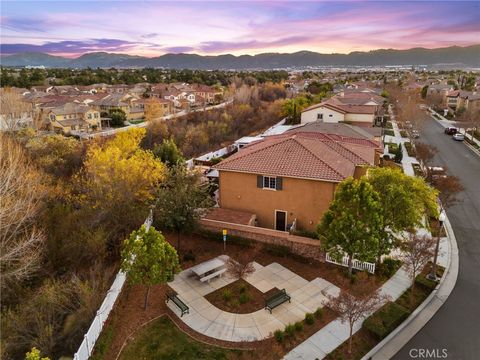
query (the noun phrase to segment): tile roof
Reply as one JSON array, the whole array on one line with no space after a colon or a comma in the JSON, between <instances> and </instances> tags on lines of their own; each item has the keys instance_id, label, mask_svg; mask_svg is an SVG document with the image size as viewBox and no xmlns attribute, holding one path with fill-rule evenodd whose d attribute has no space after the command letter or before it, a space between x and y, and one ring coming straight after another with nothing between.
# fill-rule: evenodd
<instances>
[{"instance_id":1,"label":"tile roof","mask_svg":"<svg viewBox=\"0 0 480 360\"><path fill-rule=\"evenodd\" d=\"M255 142L243 148L238 152L215 166L218 170L245 172L280 176L315 179L333 182L339 182L354 174L356 165L374 164L375 154L376 149L380 149L379 143L371 140L346 137L334 134L306 133L286 134L267 137L263 140Z\"/></svg>"}]
</instances>

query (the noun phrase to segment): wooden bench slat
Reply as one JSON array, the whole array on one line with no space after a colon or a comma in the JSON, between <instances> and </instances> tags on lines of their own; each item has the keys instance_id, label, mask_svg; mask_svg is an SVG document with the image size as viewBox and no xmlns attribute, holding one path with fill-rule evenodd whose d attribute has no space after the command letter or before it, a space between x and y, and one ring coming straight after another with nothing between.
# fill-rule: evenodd
<instances>
[{"instance_id":1,"label":"wooden bench slat","mask_svg":"<svg viewBox=\"0 0 480 360\"><path fill-rule=\"evenodd\" d=\"M285 289L283 289L278 292L266 300L266 304L265 308L271 312L272 314L272 310L276 307L287 301L291 302L291 297L287 294Z\"/></svg>"}]
</instances>

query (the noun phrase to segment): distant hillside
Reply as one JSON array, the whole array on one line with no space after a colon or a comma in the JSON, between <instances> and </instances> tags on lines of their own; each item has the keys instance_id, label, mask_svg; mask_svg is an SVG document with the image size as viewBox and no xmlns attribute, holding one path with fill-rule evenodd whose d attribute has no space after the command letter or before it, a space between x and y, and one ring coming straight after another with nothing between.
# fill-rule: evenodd
<instances>
[{"instance_id":1,"label":"distant hillside","mask_svg":"<svg viewBox=\"0 0 480 360\"><path fill-rule=\"evenodd\" d=\"M152 58L102 52L98 52L85 54L75 59L71 59L40 53L23 53L6 56L1 56L0 61L2 66L34 66L79 68L92 67L156 67L182 69L266 69L315 66L371 66L394 65L419 65L456 64L460 66L480 66L480 44L467 47L460 47L456 46L436 49L415 48L406 50L383 49L366 52L354 52L347 54L324 54L307 51L292 53L265 53L252 56L248 55L236 56L231 55L203 56L195 54L168 54Z\"/></svg>"}]
</instances>

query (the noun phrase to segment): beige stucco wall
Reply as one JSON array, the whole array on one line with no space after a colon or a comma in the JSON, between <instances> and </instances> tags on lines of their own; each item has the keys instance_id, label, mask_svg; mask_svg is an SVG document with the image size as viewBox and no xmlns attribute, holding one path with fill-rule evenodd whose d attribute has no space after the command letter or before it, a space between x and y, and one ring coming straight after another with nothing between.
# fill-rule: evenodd
<instances>
[{"instance_id":1,"label":"beige stucco wall","mask_svg":"<svg viewBox=\"0 0 480 360\"><path fill-rule=\"evenodd\" d=\"M350 122L357 122L368 123L373 125L374 121L374 115L372 114L346 114L345 117L345 121Z\"/></svg>"},{"instance_id":2,"label":"beige stucco wall","mask_svg":"<svg viewBox=\"0 0 480 360\"><path fill-rule=\"evenodd\" d=\"M322 107L317 108L307 111L302 112L301 117L301 123L307 123L311 122L318 121L318 114L323 114L323 122L330 123L337 123L345 120L344 118L344 114L334 111L328 108Z\"/></svg>"},{"instance_id":3,"label":"beige stucco wall","mask_svg":"<svg viewBox=\"0 0 480 360\"><path fill-rule=\"evenodd\" d=\"M282 210L287 212L287 224L291 224L296 217L298 229L315 230L316 226L324 213L328 208L333 198L335 187L335 183L283 177L283 190L274 190L257 188L257 175L253 174L220 171L220 206L227 209L247 211L257 214L258 226L274 229L275 225L275 210Z\"/></svg>"}]
</instances>

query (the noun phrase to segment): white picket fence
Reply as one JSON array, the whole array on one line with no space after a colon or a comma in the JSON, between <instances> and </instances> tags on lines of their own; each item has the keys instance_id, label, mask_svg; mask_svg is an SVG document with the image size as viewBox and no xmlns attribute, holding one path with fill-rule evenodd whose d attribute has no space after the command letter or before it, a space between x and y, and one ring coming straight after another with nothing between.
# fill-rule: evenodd
<instances>
[{"instance_id":1,"label":"white picket fence","mask_svg":"<svg viewBox=\"0 0 480 360\"><path fill-rule=\"evenodd\" d=\"M355 269L363 271L367 271L373 274L374 274L375 270L375 263L363 262L360 261L356 259L353 259L352 263L352 267ZM349 256L345 256L343 257L341 262L339 262L334 259L327 253L326 254L326 261L330 263L332 263L343 266L348 267Z\"/></svg>"},{"instance_id":2,"label":"white picket fence","mask_svg":"<svg viewBox=\"0 0 480 360\"><path fill-rule=\"evenodd\" d=\"M108 292L88 330L80 346L74 356L74 360L86 360L91 356L94 346L113 307L121 291L126 280L126 275L120 270L117 274L113 283ZM144 223L148 232L153 220L152 212L151 211Z\"/></svg>"}]
</instances>

